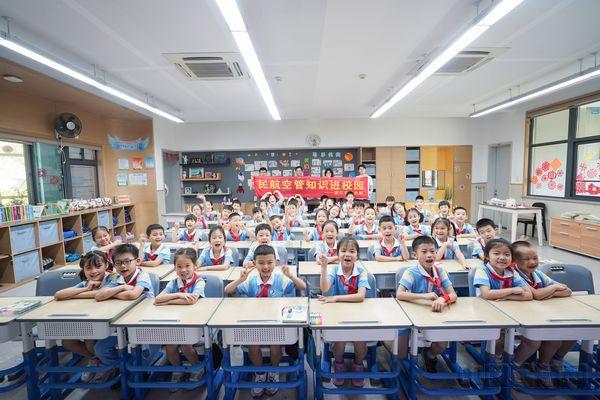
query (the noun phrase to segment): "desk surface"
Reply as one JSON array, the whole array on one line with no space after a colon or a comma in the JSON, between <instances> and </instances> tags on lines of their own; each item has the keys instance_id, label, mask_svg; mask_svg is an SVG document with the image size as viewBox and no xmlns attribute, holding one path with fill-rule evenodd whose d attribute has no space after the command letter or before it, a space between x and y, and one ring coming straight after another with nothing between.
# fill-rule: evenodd
<instances>
[{"instance_id":1,"label":"desk surface","mask_svg":"<svg viewBox=\"0 0 600 400\"><path fill-rule=\"evenodd\" d=\"M129 326L133 327L146 326L173 326L198 327L205 326L208 321L222 300L222 298L202 298L192 305L164 305L158 306L154 305L154 299L146 299L129 310L110 325L116 326Z\"/></svg>"},{"instance_id":2,"label":"desk surface","mask_svg":"<svg viewBox=\"0 0 600 400\"><path fill-rule=\"evenodd\" d=\"M478 203L478 206L480 206L502 210L509 211L521 211L525 212L527 211L531 212L541 210L541 208L539 207L530 207L532 206L524 207L510 207L485 203Z\"/></svg>"},{"instance_id":3,"label":"desk surface","mask_svg":"<svg viewBox=\"0 0 600 400\"><path fill-rule=\"evenodd\" d=\"M301 240L289 240L285 241L274 241L272 242L272 246L285 248L288 249L301 249L301 244L302 244Z\"/></svg>"},{"instance_id":4,"label":"desk surface","mask_svg":"<svg viewBox=\"0 0 600 400\"><path fill-rule=\"evenodd\" d=\"M235 248L239 250L241 249L245 250L249 249L254 242L253 240L246 240L244 241L227 241L225 244L226 247ZM199 250L203 250L209 246L209 242L203 241L205 242L200 242L199 249Z\"/></svg>"},{"instance_id":5,"label":"desk surface","mask_svg":"<svg viewBox=\"0 0 600 400\"><path fill-rule=\"evenodd\" d=\"M10 305L18 301L27 300L40 300L41 302L40 307L54 300L52 296L32 296L30 297L0 297L0 307L5 307ZM22 314L15 315L11 316L0 316L0 325L4 325L9 323L20 317L25 315L30 312L36 309L35 308Z\"/></svg>"},{"instance_id":6,"label":"desk surface","mask_svg":"<svg viewBox=\"0 0 600 400\"><path fill-rule=\"evenodd\" d=\"M310 325L315 329L348 329L352 328L379 329L409 327L412 325L409 319L401 308L396 300L392 298L366 298L363 302L357 303L335 302L337 303L322 303L316 299L311 299L310 304L310 313L321 313L322 321L322 325Z\"/></svg>"},{"instance_id":7,"label":"desk surface","mask_svg":"<svg viewBox=\"0 0 600 400\"><path fill-rule=\"evenodd\" d=\"M526 328L539 327L588 327L600 326L600 311L570 297L564 298L552 298L541 301L501 301L489 302L495 307L503 312Z\"/></svg>"},{"instance_id":8,"label":"desk surface","mask_svg":"<svg viewBox=\"0 0 600 400\"><path fill-rule=\"evenodd\" d=\"M151 272L157 275L158 275L159 279L161 279L169 274L174 271L174 265L172 264L161 264L161 265L154 267L142 267L143 270L147 272Z\"/></svg>"},{"instance_id":9,"label":"desk surface","mask_svg":"<svg viewBox=\"0 0 600 400\"><path fill-rule=\"evenodd\" d=\"M98 302L93 299L73 299L61 301L54 301L37 308L16 319L19 321L27 321L31 322L46 321L71 321L75 320L82 321L110 321L120 316L144 298L140 298L132 301L127 301L114 299Z\"/></svg>"},{"instance_id":10,"label":"desk surface","mask_svg":"<svg viewBox=\"0 0 600 400\"><path fill-rule=\"evenodd\" d=\"M416 266L418 261L414 260L389 262L368 261L364 261L360 261L367 270L374 275L383 274L395 274L398 269L411 266ZM453 259L449 260L441 260L439 262L448 273L466 273L469 271L461 266L458 260ZM479 259L467 259L467 264L471 266L471 268L482 263Z\"/></svg>"},{"instance_id":11,"label":"desk surface","mask_svg":"<svg viewBox=\"0 0 600 400\"><path fill-rule=\"evenodd\" d=\"M281 312L284 307L292 305L300 305L308 308L308 299L304 297L259 298L224 298L208 322L208 326L215 327L229 328L238 327L288 327L307 326L307 322L297 323L283 323L281 320Z\"/></svg>"},{"instance_id":12,"label":"desk surface","mask_svg":"<svg viewBox=\"0 0 600 400\"><path fill-rule=\"evenodd\" d=\"M221 278L221 280L226 280L232 272L233 268L229 268L229 269L222 271L199 271L196 273L200 276L204 276L209 275L217 276ZM162 278L161 277L161 282L166 283L177 278L177 274L176 271L172 271L167 275Z\"/></svg>"},{"instance_id":13,"label":"desk surface","mask_svg":"<svg viewBox=\"0 0 600 400\"><path fill-rule=\"evenodd\" d=\"M399 301L400 305L415 326L420 329L429 329L484 328L498 328L517 327L518 323L483 299L474 297L459 297L457 302L445 308L443 312L435 312L431 311L431 301L419 301L413 302L403 301Z\"/></svg>"},{"instance_id":14,"label":"desk surface","mask_svg":"<svg viewBox=\"0 0 600 400\"><path fill-rule=\"evenodd\" d=\"M596 309L600 310L600 297L599 293L594 295L583 295L573 296L572 298L582 303L592 307Z\"/></svg>"}]
</instances>

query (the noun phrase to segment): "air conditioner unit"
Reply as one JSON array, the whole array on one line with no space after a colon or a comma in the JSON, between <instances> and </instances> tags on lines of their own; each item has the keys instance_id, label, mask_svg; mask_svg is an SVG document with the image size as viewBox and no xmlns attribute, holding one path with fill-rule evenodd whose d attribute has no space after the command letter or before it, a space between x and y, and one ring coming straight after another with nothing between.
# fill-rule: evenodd
<instances>
[{"instance_id":1,"label":"air conditioner unit","mask_svg":"<svg viewBox=\"0 0 600 400\"><path fill-rule=\"evenodd\" d=\"M243 68L243 64L239 53L172 53L168 54L163 54L188 80L206 80L210 81L219 80L226 80L247 79L250 77Z\"/></svg>"},{"instance_id":2,"label":"air conditioner unit","mask_svg":"<svg viewBox=\"0 0 600 400\"><path fill-rule=\"evenodd\" d=\"M473 71L478 68L497 57L509 48L472 48L470 49L461 51L436 71L434 75L461 75ZM419 72L427 63L428 59L426 59L416 70L415 74Z\"/></svg>"}]
</instances>

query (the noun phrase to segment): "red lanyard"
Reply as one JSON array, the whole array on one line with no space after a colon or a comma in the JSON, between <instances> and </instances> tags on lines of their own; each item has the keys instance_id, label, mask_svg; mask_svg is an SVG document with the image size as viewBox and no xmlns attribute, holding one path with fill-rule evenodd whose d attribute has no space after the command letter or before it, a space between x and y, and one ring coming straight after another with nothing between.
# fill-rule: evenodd
<instances>
[{"instance_id":1,"label":"red lanyard","mask_svg":"<svg viewBox=\"0 0 600 400\"><path fill-rule=\"evenodd\" d=\"M257 295L257 297L268 297L269 290L270 284L266 283L261 283L261 293L260 291Z\"/></svg>"},{"instance_id":2,"label":"red lanyard","mask_svg":"<svg viewBox=\"0 0 600 400\"><path fill-rule=\"evenodd\" d=\"M349 282L347 281L345 276L343 275L339 275L340 279L343 285L343 286L348 288L348 294L353 294L357 293L358 289L357 280L358 282L358 276L354 276L350 277L350 281Z\"/></svg>"},{"instance_id":3,"label":"red lanyard","mask_svg":"<svg viewBox=\"0 0 600 400\"><path fill-rule=\"evenodd\" d=\"M438 270L436 265L433 266L434 272L434 278L432 278L428 275L425 275L426 280L434 285L435 287L442 296L447 304L451 304L451 300L449 296L443 287L442 287L440 278L439 277L439 270Z\"/></svg>"},{"instance_id":4,"label":"red lanyard","mask_svg":"<svg viewBox=\"0 0 600 400\"><path fill-rule=\"evenodd\" d=\"M180 293L182 293L186 292L186 289L193 286L196 282L198 280L199 276L194 272L194 274L192 278L186 283L181 287L178 289Z\"/></svg>"},{"instance_id":5,"label":"red lanyard","mask_svg":"<svg viewBox=\"0 0 600 400\"><path fill-rule=\"evenodd\" d=\"M480 245L484 250L485 246L486 245L484 240L482 239L484 238L479 237L478 236L477 241Z\"/></svg>"}]
</instances>

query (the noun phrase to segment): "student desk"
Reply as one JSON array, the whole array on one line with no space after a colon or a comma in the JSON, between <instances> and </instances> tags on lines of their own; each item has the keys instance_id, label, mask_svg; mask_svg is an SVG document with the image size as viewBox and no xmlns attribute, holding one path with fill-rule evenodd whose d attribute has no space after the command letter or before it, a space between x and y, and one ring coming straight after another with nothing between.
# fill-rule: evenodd
<instances>
[{"instance_id":1,"label":"student desk","mask_svg":"<svg viewBox=\"0 0 600 400\"><path fill-rule=\"evenodd\" d=\"M161 279L173 272L175 268L173 264L161 264L155 267L142 267L142 269L146 272L151 273L150 272L155 274Z\"/></svg>"},{"instance_id":2,"label":"student desk","mask_svg":"<svg viewBox=\"0 0 600 400\"><path fill-rule=\"evenodd\" d=\"M516 241L517 229L517 221L520 214L525 214L527 215L536 214L537 222L542 221L542 209L538 207L510 207L487 204L488 203L478 203L478 216L477 220L483 219L483 210L487 209L493 211L495 216L496 212L509 214L511 218L511 236L510 243ZM542 246L542 223L537 223L537 233L539 246ZM499 221L495 219L497 223Z\"/></svg>"},{"instance_id":3,"label":"student desk","mask_svg":"<svg viewBox=\"0 0 600 400\"><path fill-rule=\"evenodd\" d=\"M229 400L234 398L236 390L242 388L260 387L299 388L298 399L306 399L306 380L304 366L303 328L308 326L308 299L304 297L254 298L228 297L223 300L208 322L208 326L212 329L221 329L223 342L224 353L222 367L225 372L223 383L225 387L225 399ZM257 367L252 365L236 366L231 366L230 347L248 345L294 345L297 341L299 345L298 359L295 361L284 358L284 362L288 362L290 366L280 366L276 367L268 366ZM287 374L287 381L276 383L252 383L252 372L282 372ZM286 323L281 321L282 311L285 306L304 306L306 310L304 321Z\"/></svg>"},{"instance_id":4,"label":"student desk","mask_svg":"<svg viewBox=\"0 0 600 400\"><path fill-rule=\"evenodd\" d=\"M319 312L322 324L317 324L311 320L311 327L315 343L314 373L315 399L322 399L324 394L379 394L396 395L399 389L398 380L399 375L398 354L398 328L409 328L412 324L394 298L367 298L359 303L336 302L332 303L322 303L315 299L310 299L310 310L311 316ZM363 373L349 372L342 375L330 372L331 366L331 357L329 347L331 342L378 341L392 341L392 349L391 366L388 372L378 372L373 346L367 359L369 366ZM329 388L323 386L322 378L334 378L339 377L348 378L375 378L382 379L392 384L386 387L361 389Z\"/></svg>"},{"instance_id":5,"label":"student desk","mask_svg":"<svg viewBox=\"0 0 600 400\"><path fill-rule=\"evenodd\" d=\"M17 318L31 311L31 310L22 314L10 316L0 316L0 343L4 343L15 339L22 333L23 361L17 365L0 371L0 377L3 378L12 374L19 373L23 374L19 378L9 384L0 386L0 395L17 388L26 383L28 384L28 393L39 389L31 387L29 376L31 371L35 371L37 360L35 346L35 342L31 333L32 324L21 323L17 322ZM23 301L38 300L42 302L38 307L52 301L54 297L48 296L41 296L37 297L0 297L0 307L6 307L18 301Z\"/></svg>"},{"instance_id":6,"label":"student desk","mask_svg":"<svg viewBox=\"0 0 600 400\"><path fill-rule=\"evenodd\" d=\"M600 295L595 294L593 295L585 295L573 296L572 298L582 303L594 308L598 310L600 310Z\"/></svg>"},{"instance_id":7,"label":"student desk","mask_svg":"<svg viewBox=\"0 0 600 400\"><path fill-rule=\"evenodd\" d=\"M417 391L423 391L424 387L419 382L418 377L423 374L417 365L419 341L421 337L428 341L435 342L452 341L486 341L487 354L493 354L495 350L495 342L499 339L501 329L516 328L518 323L481 298L471 297L460 297L458 301L438 313L431 311L431 301L417 301L413 302L399 301L400 305L414 325L411 330L409 343L410 357L404 362L407 372L403 384L409 398L416 398ZM502 374L499 369L484 368L484 372L473 372L463 369L456 360L456 343L452 343L451 352L446 351L443 355L444 359L452 371L451 375L445 374L447 379L456 379L469 377L474 384L474 389L457 389L449 391L441 390L429 390L426 394L451 395L495 395L501 392L500 385L490 386L481 382L482 379L499 378ZM489 357L485 356L484 361L489 363Z\"/></svg>"},{"instance_id":8,"label":"student desk","mask_svg":"<svg viewBox=\"0 0 600 400\"><path fill-rule=\"evenodd\" d=\"M129 344L133 345L131 361L126 364L129 373L127 385L136 390L136 398L143 398L143 389L172 387L171 382L158 382L151 373L184 372L197 372L204 369L205 374L199 381L180 383L176 387L191 389L199 387L206 383L208 398L215 398L214 383L214 370L212 366L211 343L211 337L206 325L223 298L202 298L192 305L154 305L154 299L145 299L110 324L113 326L126 329ZM204 341L204 355L198 365L186 367L182 366L161 366L153 365L145 366L142 361L140 345L187 344L193 344ZM143 372L149 373L149 379L143 379Z\"/></svg>"},{"instance_id":9,"label":"student desk","mask_svg":"<svg viewBox=\"0 0 600 400\"><path fill-rule=\"evenodd\" d=\"M317 262L313 261L300 261L298 269L298 274L300 277L304 277L309 287L308 289L312 289L319 288L320 284L320 280L321 268ZM329 264L328 269L333 265L335 264Z\"/></svg>"}]
</instances>

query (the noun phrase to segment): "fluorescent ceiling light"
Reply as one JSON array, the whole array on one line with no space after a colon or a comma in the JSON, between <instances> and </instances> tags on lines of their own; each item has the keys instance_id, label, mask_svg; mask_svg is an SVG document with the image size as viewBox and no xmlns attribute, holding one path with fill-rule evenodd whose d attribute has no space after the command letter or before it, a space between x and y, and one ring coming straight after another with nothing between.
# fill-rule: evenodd
<instances>
[{"instance_id":1,"label":"fluorescent ceiling light","mask_svg":"<svg viewBox=\"0 0 600 400\"><path fill-rule=\"evenodd\" d=\"M453 42L423 68L420 72L401 88L388 100L373 113L369 118L377 118L387 111L451 59L458 53L465 48L482 34L490 27L520 4L524 0L504 0L480 18Z\"/></svg>"},{"instance_id":2,"label":"fluorescent ceiling light","mask_svg":"<svg viewBox=\"0 0 600 400\"><path fill-rule=\"evenodd\" d=\"M491 106L474 113L470 114L470 117L478 117L492 113L496 111L504 109L520 103L528 101L547 94L582 82L586 80L600 76L600 67L594 67L563 79L541 87L509 100Z\"/></svg>"},{"instance_id":3,"label":"fluorescent ceiling light","mask_svg":"<svg viewBox=\"0 0 600 400\"><path fill-rule=\"evenodd\" d=\"M236 0L216 0L218 6L228 26L239 49L255 81L261 95L271 115L274 120L281 120L278 110L256 53L237 4Z\"/></svg>"},{"instance_id":4,"label":"fluorescent ceiling light","mask_svg":"<svg viewBox=\"0 0 600 400\"><path fill-rule=\"evenodd\" d=\"M180 118L150 105L147 103L135 98L109 86L103 84L88 76L52 60L13 41L0 37L0 45L16 52L26 57L49 67L70 77L94 87L104 92L158 115L178 123L185 122Z\"/></svg>"}]
</instances>

